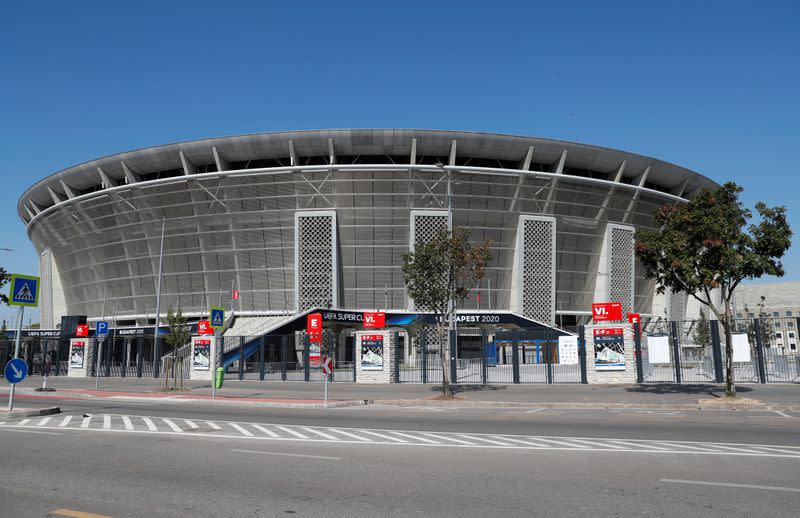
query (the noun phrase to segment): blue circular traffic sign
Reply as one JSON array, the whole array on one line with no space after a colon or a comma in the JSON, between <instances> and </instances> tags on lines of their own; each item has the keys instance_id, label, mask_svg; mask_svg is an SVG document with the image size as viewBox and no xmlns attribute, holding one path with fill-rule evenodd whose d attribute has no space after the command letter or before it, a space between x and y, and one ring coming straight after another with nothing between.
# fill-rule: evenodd
<instances>
[{"instance_id":1,"label":"blue circular traffic sign","mask_svg":"<svg viewBox=\"0 0 800 518\"><path fill-rule=\"evenodd\" d=\"M28 371L28 365L22 358L15 358L8 362L5 368L4 374L9 383L14 384L21 382L27 377Z\"/></svg>"}]
</instances>

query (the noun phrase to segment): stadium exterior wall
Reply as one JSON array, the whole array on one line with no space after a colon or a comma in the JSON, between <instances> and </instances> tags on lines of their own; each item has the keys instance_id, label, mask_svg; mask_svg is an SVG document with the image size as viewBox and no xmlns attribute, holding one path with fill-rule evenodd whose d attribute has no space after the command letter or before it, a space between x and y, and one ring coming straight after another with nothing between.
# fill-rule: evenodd
<instances>
[{"instance_id":1,"label":"stadium exterior wall","mask_svg":"<svg viewBox=\"0 0 800 518\"><path fill-rule=\"evenodd\" d=\"M714 182L685 168L622 151L551 140L478 133L425 130L328 130L261 134L173 144L106 157L61 171L38 182L22 195L17 209L40 256L48 307L43 307L43 324L58 322L62 312L141 323L153 319L162 217L166 228L161 313L170 305L198 317L210 305L230 305L227 294L235 287L241 296L232 306L240 314L292 313L313 306L353 309L408 309L413 305L406 296L401 271L402 255L446 225L450 204L454 226L468 227L475 241L491 240L493 262L480 286L481 302L473 295L464 302L464 309L512 310L546 323L586 321L592 301L622 299L626 310L649 314L653 306L654 284L645 280L632 252L634 230L653 227L652 214L663 203L681 203Z\"/></svg>"}]
</instances>

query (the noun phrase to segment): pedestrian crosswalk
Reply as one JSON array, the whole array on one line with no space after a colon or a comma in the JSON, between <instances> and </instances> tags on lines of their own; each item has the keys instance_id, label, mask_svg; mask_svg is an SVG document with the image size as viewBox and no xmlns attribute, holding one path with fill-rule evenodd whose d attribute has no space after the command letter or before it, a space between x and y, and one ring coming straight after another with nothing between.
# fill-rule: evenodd
<instances>
[{"instance_id":1,"label":"pedestrian crosswalk","mask_svg":"<svg viewBox=\"0 0 800 518\"><path fill-rule=\"evenodd\" d=\"M188 418L110 414L90 414L76 415L68 414L28 418L17 421L0 422L0 428L62 430L204 436L252 440L335 443L383 446L451 447L458 448L486 448L539 451L610 452L631 452L657 454L731 455L800 458L800 446L744 444L712 442L695 442L668 440L649 440L579 437L560 437L514 434L399 430L295 425L291 424L259 423Z\"/></svg>"}]
</instances>

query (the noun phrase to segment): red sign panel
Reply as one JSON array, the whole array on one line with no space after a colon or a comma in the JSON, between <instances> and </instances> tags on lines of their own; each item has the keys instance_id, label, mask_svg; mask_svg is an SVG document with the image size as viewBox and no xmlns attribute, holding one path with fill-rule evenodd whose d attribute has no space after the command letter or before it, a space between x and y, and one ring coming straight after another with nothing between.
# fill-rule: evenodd
<instances>
[{"instance_id":1,"label":"red sign panel","mask_svg":"<svg viewBox=\"0 0 800 518\"><path fill-rule=\"evenodd\" d=\"M365 329L382 329L385 325L385 312L365 312L363 315L363 324Z\"/></svg>"},{"instance_id":2,"label":"red sign panel","mask_svg":"<svg viewBox=\"0 0 800 518\"><path fill-rule=\"evenodd\" d=\"M607 303L592 303L592 314L594 322L607 321L622 321L622 307L620 302L611 302Z\"/></svg>"},{"instance_id":3,"label":"red sign panel","mask_svg":"<svg viewBox=\"0 0 800 518\"><path fill-rule=\"evenodd\" d=\"M208 320L202 320L198 322L198 335L214 335L214 330Z\"/></svg>"},{"instance_id":4,"label":"red sign panel","mask_svg":"<svg viewBox=\"0 0 800 518\"><path fill-rule=\"evenodd\" d=\"M593 330L594 336L605 336L620 335L624 335L624 328L597 328Z\"/></svg>"},{"instance_id":5,"label":"red sign panel","mask_svg":"<svg viewBox=\"0 0 800 518\"><path fill-rule=\"evenodd\" d=\"M89 326L85 324L78 324L76 328L76 332L75 333L76 337L88 337L89 335Z\"/></svg>"},{"instance_id":6,"label":"red sign panel","mask_svg":"<svg viewBox=\"0 0 800 518\"><path fill-rule=\"evenodd\" d=\"M232 299L234 300L238 300L239 298L239 291L238 289L234 289L232 292Z\"/></svg>"},{"instance_id":7,"label":"red sign panel","mask_svg":"<svg viewBox=\"0 0 800 518\"><path fill-rule=\"evenodd\" d=\"M628 322L632 324L639 323L641 322L640 315L637 313L629 313L627 314Z\"/></svg>"},{"instance_id":8,"label":"red sign panel","mask_svg":"<svg viewBox=\"0 0 800 518\"><path fill-rule=\"evenodd\" d=\"M322 315L319 313L315 313L307 315L307 328L306 330L309 334L322 331Z\"/></svg>"},{"instance_id":9,"label":"red sign panel","mask_svg":"<svg viewBox=\"0 0 800 518\"><path fill-rule=\"evenodd\" d=\"M331 374L332 370L332 359L330 358L325 358L322 363L322 368L323 374L327 375Z\"/></svg>"}]
</instances>

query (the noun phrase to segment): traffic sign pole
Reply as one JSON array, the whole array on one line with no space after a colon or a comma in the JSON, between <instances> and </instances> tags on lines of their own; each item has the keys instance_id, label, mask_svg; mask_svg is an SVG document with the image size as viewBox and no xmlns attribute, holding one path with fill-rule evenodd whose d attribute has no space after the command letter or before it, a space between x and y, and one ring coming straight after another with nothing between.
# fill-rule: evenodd
<instances>
[{"instance_id":1,"label":"traffic sign pole","mask_svg":"<svg viewBox=\"0 0 800 518\"><path fill-rule=\"evenodd\" d=\"M18 309L15 342L15 348L14 359L18 358L19 354L21 334L21 328L23 320L24 312L24 306L20 305ZM16 383L12 383L11 385L9 395L8 410L10 413L13 409L15 390Z\"/></svg>"},{"instance_id":2,"label":"traffic sign pole","mask_svg":"<svg viewBox=\"0 0 800 518\"><path fill-rule=\"evenodd\" d=\"M96 377L96 389L100 389L100 371L102 367L102 351L105 339L104 335L97 338L98 344L97 350L96 373L95 371Z\"/></svg>"}]
</instances>

